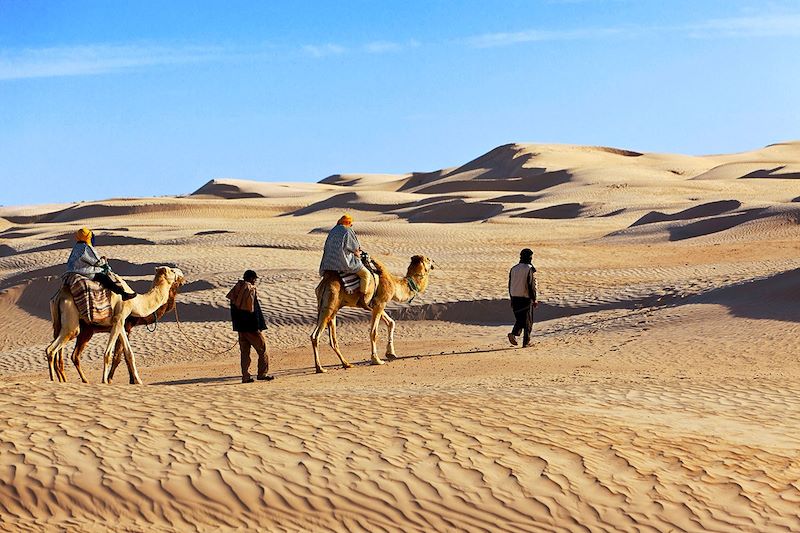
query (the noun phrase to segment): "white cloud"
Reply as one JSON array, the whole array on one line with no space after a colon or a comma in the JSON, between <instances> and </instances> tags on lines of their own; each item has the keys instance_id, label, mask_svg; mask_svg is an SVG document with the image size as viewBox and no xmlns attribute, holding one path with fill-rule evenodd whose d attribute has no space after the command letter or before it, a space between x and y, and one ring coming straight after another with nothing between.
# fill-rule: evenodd
<instances>
[{"instance_id":1,"label":"white cloud","mask_svg":"<svg viewBox=\"0 0 800 533\"><path fill-rule=\"evenodd\" d=\"M327 43L320 45L303 45L302 50L308 55L319 58L324 57L344 54L348 50L343 46L331 43Z\"/></svg>"},{"instance_id":2,"label":"white cloud","mask_svg":"<svg viewBox=\"0 0 800 533\"><path fill-rule=\"evenodd\" d=\"M376 54L385 53L398 52L403 50L403 46L399 43L386 41L377 41L366 44L364 48L367 52Z\"/></svg>"},{"instance_id":3,"label":"white cloud","mask_svg":"<svg viewBox=\"0 0 800 533\"><path fill-rule=\"evenodd\" d=\"M525 43L566 40L593 40L614 37L633 37L649 34L668 33L696 38L757 37L800 37L800 14L755 14L746 16L710 19L696 23L674 26L653 26L597 28L581 28L560 30L538 29L531 29L515 32L490 33L473 36L463 40L462 43L475 48L486 48L506 46Z\"/></svg>"},{"instance_id":4,"label":"white cloud","mask_svg":"<svg viewBox=\"0 0 800 533\"><path fill-rule=\"evenodd\" d=\"M124 70L141 67L170 64L180 64L213 60L225 57L228 53L224 48L205 46L191 46L175 47L131 44L125 45L93 44L95 45L51 47L34 49L30 48L15 50L0 50L0 80L64 76L90 75Z\"/></svg>"},{"instance_id":5,"label":"white cloud","mask_svg":"<svg viewBox=\"0 0 800 533\"><path fill-rule=\"evenodd\" d=\"M414 39L404 42L380 41L376 41L368 43L363 47L365 51L375 54L390 53L395 53L410 49L417 48L421 46L420 42Z\"/></svg>"},{"instance_id":6,"label":"white cloud","mask_svg":"<svg viewBox=\"0 0 800 533\"><path fill-rule=\"evenodd\" d=\"M550 30L534 29L516 32L490 33L467 38L466 43L472 47L485 48L504 46L522 43L562 40L594 39L603 37L623 35L631 31L620 28L600 28L594 29Z\"/></svg>"},{"instance_id":7,"label":"white cloud","mask_svg":"<svg viewBox=\"0 0 800 533\"><path fill-rule=\"evenodd\" d=\"M687 26L681 30L687 31L690 36L707 38L712 37L795 37L800 36L800 14L770 14L766 15L755 15L736 17L711 19L702 23Z\"/></svg>"}]
</instances>

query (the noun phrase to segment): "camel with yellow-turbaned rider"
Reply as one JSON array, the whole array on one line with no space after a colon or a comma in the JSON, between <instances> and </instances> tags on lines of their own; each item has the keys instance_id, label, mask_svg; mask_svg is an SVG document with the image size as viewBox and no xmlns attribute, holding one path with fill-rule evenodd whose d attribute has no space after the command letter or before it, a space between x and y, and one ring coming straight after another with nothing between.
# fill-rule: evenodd
<instances>
[{"instance_id":1,"label":"camel with yellow-turbaned rider","mask_svg":"<svg viewBox=\"0 0 800 533\"><path fill-rule=\"evenodd\" d=\"M422 255L414 255L405 276L396 276L390 273L382 263L373 259L374 269L378 277L377 287L370 305L371 309L370 335L371 347L371 363L377 365L385 363L378 357L376 348L378 324L381 320L387 325L388 337L386 355L389 360L396 358L393 340L395 322L384 310L389 301L406 302L414 298L417 294L425 291L428 285L430 271L435 267L431 259ZM342 307L365 307L359 302L360 292L346 293L338 272L326 271L315 290L317 298L318 310L317 324L311 336L316 373L326 372L319 361L319 338L324 330L328 328L330 344L345 369L352 366L344 357L339 347L336 332L336 315Z\"/></svg>"},{"instance_id":2,"label":"camel with yellow-turbaned rider","mask_svg":"<svg viewBox=\"0 0 800 533\"><path fill-rule=\"evenodd\" d=\"M129 316L124 323L125 332L129 336L134 326L157 324L164 316L175 308L175 298L184 281L182 275L170 287L167 301L152 314L145 317ZM111 331L111 326L104 326L89 323L81 319L79 323L79 330L71 358L83 383L89 383L82 369L80 359L85 348L95 333L107 333ZM54 334L54 339L58 336L61 326L60 298L69 298L69 290L62 286L63 295L60 294L50 302ZM121 337L118 337L116 343L112 362L107 381L111 382L124 354L124 344ZM54 366L56 375L59 382L67 382L64 366L64 347L55 354ZM126 358L130 384L135 384L134 370L128 359Z\"/></svg>"},{"instance_id":3,"label":"camel with yellow-turbaned rider","mask_svg":"<svg viewBox=\"0 0 800 533\"><path fill-rule=\"evenodd\" d=\"M137 384L141 382L125 328L125 322L128 317L149 317L169 300L171 286L184 276L180 269L161 266L155 269L156 273L150 290L129 300L123 300L121 296L111 292L111 316L96 323L97 326L109 329L110 333L107 345L103 356L103 383L108 383L113 351L119 338L121 340L126 361L133 376L133 382ZM53 305L57 306L60 323L59 332L46 349L51 380L55 380L58 375L55 366L56 357L70 340L76 337L80 330L80 315L70 292L62 288L55 297Z\"/></svg>"}]
</instances>

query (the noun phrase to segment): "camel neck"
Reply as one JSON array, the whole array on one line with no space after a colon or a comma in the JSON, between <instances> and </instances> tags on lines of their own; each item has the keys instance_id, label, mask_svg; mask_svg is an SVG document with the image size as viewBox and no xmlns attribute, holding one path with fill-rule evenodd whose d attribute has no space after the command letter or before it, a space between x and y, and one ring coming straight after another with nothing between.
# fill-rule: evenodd
<instances>
[{"instance_id":1,"label":"camel neck","mask_svg":"<svg viewBox=\"0 0 800 533\"><path fill-rule=\"evenodd\" d=\"M144 317L151 315L159 309L169 298L169 292L170 286L162 275L154 279L153 286L146 293L140 294L130 300L131 304L131 315L135 316Z\"/></svg>"},{"instance_id":2,"label":"camel neck","mask_svg":"<svg viewBox=\"0 0 800 533\"><path fill-rule=\"evenodd\" d=\"M395 289L394 300L401 302L408 302L414 299L414 297L425 289L424 276L418 273L414 274L409 273L404 277L395 279Z\"/></svg>"}]
</instances>

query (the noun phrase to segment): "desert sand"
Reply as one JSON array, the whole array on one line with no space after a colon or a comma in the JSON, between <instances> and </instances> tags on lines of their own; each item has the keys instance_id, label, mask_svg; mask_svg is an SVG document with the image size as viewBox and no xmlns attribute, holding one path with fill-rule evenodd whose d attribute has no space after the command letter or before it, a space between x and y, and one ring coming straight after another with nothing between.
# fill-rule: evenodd
<instances>
[{"instance_id":1,"label":"desert sand","mask_svg":"<svg viewBox=\"0 0 800 533\"><path fill-rule=\"evenodd\" d=\"M334 175L315 183L268 183L219 178L182 197L119 199L63 205L0 208L0 530L7 531L618 531L800 531L800 142L789 142L744 153L701 156L646 153L604 147L524 144L503 145L459 167L398 175ZM82 361L91 383L83 385L67 360L68 384L49 382L44 348L52 338L48 302L58 286L75 230L82 225L96 229L98 248L137 291L145 291L157 265L177 265L186 275L176 310L151 332L139 327L130 336L144 386L129 385L124 365L109 387L100 384L105 333L95 336ZM391 305L398 359L382 366L369 366L368 312L342 310L338 337L354 368L342 370L328 345L321 350L328 374L315 375L309 338L316 316L314 291L324 235L344 211L352 213L362 246L400 275L414 253L436 260L428 290L409 304ZM240 383L239 360L224 294L248 267L258 271L273 382ZM532 347L515 349L505 339L513 318L507 298L507 273L523 247L534 248L540 294Z\"/></svg>"}]
</instances>

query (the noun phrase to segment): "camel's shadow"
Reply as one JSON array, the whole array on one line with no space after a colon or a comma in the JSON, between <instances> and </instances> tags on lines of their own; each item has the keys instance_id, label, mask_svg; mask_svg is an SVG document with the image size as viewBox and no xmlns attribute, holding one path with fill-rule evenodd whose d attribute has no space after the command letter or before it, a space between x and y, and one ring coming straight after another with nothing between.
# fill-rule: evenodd
<instances>
[{"instance_id":1,"label":"camel's shadow","mask_svg":"<svg viewBox=\"0 0 800 533\"><path fill-rule=\"evenodd\" d=\"M241 384L241 375L236 374L227 376L215 376L177 379L175 380L166 380L150 383L150 385L168 386L201 384L227 384L232 385ZM315 368L311 366L307 367L278 370L269 373L277 378L292 376L296 376L315 373ZM353 366L365 366L370 365L368 361L361 363L354 363Z\"/></svg>"},{"instance_id":2,"label":"camel's shadow","mask_svg":"<svg viewBox=\"0 0 800 533\"><path fill-rule=\"evenodd\" d=\"M169 386L201 384L223 384L236 385L241 384L241 375L230 375L228 376L204 377L188 378L172 380L166 380L150 383L150 385ZM413 354L401 356L397 356L393 359L387 359L387 363L443 356L477 354L507 351L515 347L504 347L502 348L476 348L471 350L453 351L429 354ZM275 371L269 374L277 378L315 374L315 367L309 366ZM368 360L351 362L352 367L366 367L375 366ZM347 371L338 366L328 367L328 371Z\"/></svg>"}]
</instances>

